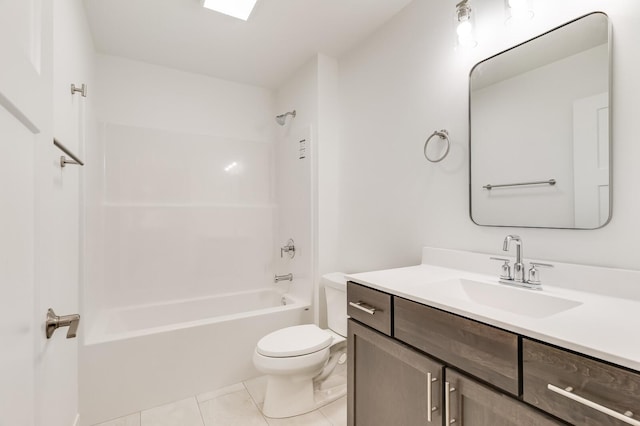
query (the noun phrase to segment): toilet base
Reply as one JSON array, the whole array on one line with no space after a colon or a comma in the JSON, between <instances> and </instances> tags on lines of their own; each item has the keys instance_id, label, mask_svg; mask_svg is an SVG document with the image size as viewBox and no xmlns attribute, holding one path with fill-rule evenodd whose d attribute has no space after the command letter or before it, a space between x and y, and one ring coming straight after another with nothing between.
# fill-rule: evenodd
<instances>
[{"instance_id":1,"label":"toilet base","mask_svg":"<svg viewBox=\"0 0 640 426\"><path fill-rule=\"evenodd\" d=\"M321 386L314 390L314 382L310 379L297 381L281 376L269 376L267 382L267 389L264 403L261 408L262 412L266 417L273 418L284 418L298 416L313 411L326 405L338 399L347 393L346 383L337 383L332 387Z\"/></svg>"},{"instance_id":2,"label":"toilet base","mask_svg":"<svg viewBox=\"0 0 640 426\"><path fill-rule=\"evenodd\" d=\"M313 382L311 378L306 379L298 377L274 376L270 375L268 378L264 404L262 408L263 414L268 417L277 418L291 417L314 410L315 405Z\"/></svg>"}]
</instances>

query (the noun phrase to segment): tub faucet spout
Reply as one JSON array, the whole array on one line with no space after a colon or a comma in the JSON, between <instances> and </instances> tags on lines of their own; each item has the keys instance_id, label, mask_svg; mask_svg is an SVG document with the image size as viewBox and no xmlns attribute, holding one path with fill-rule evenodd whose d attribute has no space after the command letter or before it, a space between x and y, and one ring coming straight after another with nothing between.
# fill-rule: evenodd
<instances>
[{"instance_id":1,"label":"tub faucet spout","mask_svg":"<svg viewBox=\"0 0 640 426\"><path fill-rule=\"evenodd\" d=\"M278 283L280 281L289 280L287 281L292 281L293 277L293 274L291 273L284 275L277 275L277 273L274 277L274 283Z\"/></svg>"}]
</instances>

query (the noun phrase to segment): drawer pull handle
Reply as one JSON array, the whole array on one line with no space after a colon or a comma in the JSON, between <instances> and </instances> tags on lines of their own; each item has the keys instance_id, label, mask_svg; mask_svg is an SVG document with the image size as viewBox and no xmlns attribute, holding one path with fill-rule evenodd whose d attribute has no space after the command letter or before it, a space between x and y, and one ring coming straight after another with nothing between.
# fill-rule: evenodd
<instances>
[{"instance_id":1,"label":"drawer pull handle","mask_svg":"<svg viewBox=\"0 0 640 426\"><path fill-rule=\"evenodd\" d=\"M552 391L574 401L617 419L625 423L636 426L640 426L640 422L630 417L634 415L632 412L628 411L624 414L615 411L573 393L572 394L573 388L569 387L562 389L551 384L547 384L547 388Z\"/></svg>"},{"instance_id":2,"label":"drawer pull handle","mask_svg":"<svg viewBox=\"0 0 640 426\"><path fill-rule=\"evenodd\" d=\"M450 393L454 392L456 389L455 387L451 387L449 382L447 381L445 384L445 425L449 425L455 423L457 419L451 419L450 406L451 401L450 400Z\"/></svg>"},{"instance_id":3,"label":"drawer pull handle","mask_svg":"<svg viewBox=\"0 0 640 426\"><path fill-rule=\"evenodd\" d=\"M432 373L428 372L427 375L427 421L432 423L432 413L437 411L437 407L432 405L432 389L433 383L439 379L432 377Z\"/></svg>"},{"instance_id":4,"label":"drawer pull handle","mask_svg":"<svg viewBox=\"0 0 640 426\"><path fill-rule=\"evenodd\" d=\"M359 302L355 303L353 302L349 302L349 305L355 308L367 313L371 315L374 315L376 311L376 308L363 302Z\"/></svg>"}]
</instances>

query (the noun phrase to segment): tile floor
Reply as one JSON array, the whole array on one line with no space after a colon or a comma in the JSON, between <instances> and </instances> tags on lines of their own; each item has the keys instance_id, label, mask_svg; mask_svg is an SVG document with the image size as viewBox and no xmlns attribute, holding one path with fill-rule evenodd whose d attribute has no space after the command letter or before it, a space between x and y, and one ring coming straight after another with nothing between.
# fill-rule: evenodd
<instances>
[{"instance_id":1,"label":"tile floor","mask_svg":"<svg viewBox=\"0 0 640 426\"><path fill-rule=\"evenodd\" d=\"M259 377L241 383L165 405L133 414L94 426L252 426L346 426L346 397L341 398L315 411L300 416L284 419L272 419L264 417L258 408L264 399L264 390L266 386L266 377Z\"/></svg>"}]
</instances>

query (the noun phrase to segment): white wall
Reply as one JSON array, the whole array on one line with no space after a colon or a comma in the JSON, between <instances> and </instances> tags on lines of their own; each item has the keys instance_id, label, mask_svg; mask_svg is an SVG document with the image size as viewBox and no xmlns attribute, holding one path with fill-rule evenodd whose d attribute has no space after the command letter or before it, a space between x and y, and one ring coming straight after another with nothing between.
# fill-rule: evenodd
<instances>
[{"instance_id":1,"label":"white wall","mask_svg":"<svg viewBox=\"0 0 640 426\"><path fill-rule=\"evenodd\" d=\"M317 218L314 224L317 228L317 258L319 275L338 271L338 260L341 255L340 251L324 249L334 247L339 243L340 238L338 226L340 209L338 209L341 175L338 167L340 156L339 129L340 117L339 94L338 89L339 73L338 62L333 58L323 55L318 55L318 141L316 153L317 157L317 195L318 199Z\"/></svg>"},{"instance_id":2,"label":"white wall","mask_svg":"<svg viewBox=\"0 0 640 426\"><path fill-rule=\"evenodd\" d=\"M110 56L98 55L96 62L97 73L96 106L100 138L87 154L100 167L94 169L87 187L88 213L87 255L91 262L88 274L90 283L87 295L88 309L94 313L101 308L157 302L269 286L274 268L275 187L273 135L276 126L273 120L273 93L268 90Z\"/></svg>"},{"instance_id":3,"label":"white wall","mask_svg":"<svg viewBox=\"0 0 640 426\"><path fill-rule=\"evenodd\" d=\"M97 95L98 99L97 112L99 121L145 128L154 128L188 133L212 135L242 140L268 142L273 138L273 93L267 89L191 73L106 55L97 55L96 65L98 82Z\"/></svg>"},{"instance_id":4,"label":"white wall","mask_svg":"<svg viewBox=\"0 0 640 426\"><path fill-rule=\"evenodd\" d=\"M518 233L523 237L525 257L637 269L640 240L636 234L640 205L634 186L640 179L640 169L636 166L640 148L636 141L640 126L637 116L637 97L640 92L640 60L637 55L637 41L640 37L640 3L633 0L610 2L604 0L536 2L536 18L525 27L511 28L503 26L502 0L475 1L478 47L471 51L453 51L455 40L451 19L456 1L432 2L416 0L363 44L340 60L341 121L339 170L341 175L340 218L341 244L321 250L340 250L339 266L349 272L400 266L419 263L422 245L498 253L505 234ZM473 64L502 50L581 15L598 9L608 14L613 24L613 213L612 221L602 229L586 231L480 227L470 221L468 199L468 74ZM424 141L434 130L445 128L451 134L452 148L448 158L439 164L428 163L421 154Z\"/></svg>"}]
</instances>

